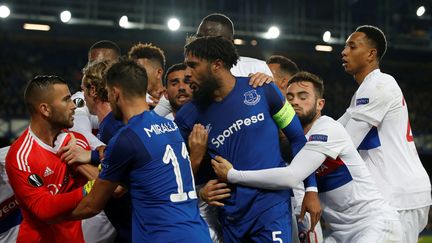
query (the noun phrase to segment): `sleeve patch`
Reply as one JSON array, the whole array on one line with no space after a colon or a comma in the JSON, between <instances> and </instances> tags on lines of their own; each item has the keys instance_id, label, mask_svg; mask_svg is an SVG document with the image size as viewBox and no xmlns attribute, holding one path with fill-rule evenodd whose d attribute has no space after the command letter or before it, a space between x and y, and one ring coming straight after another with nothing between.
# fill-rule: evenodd
<instances>
[{"instance_id":1,"label":"sleeve patch","mask_svg":"<svg viewBox=\"0 0 432 243\"><path fill-rule=\"evenodd\" d=\"M283 129L284 128L288 126L291 122L295 115L295 112L291 105L287 102L285 102L284 106L274 115L273 116L274 121L275 121L279 128Z\"/></svg>"},{"instance_id":2,"label":"sleeve patch","mask_svg":"<svg viewBox=\"0 0 432 243\"><path fill-rule=\"evenodd\" d=\"M368 104L369 102L369 98L358 98L360 99L356 99L356 106Z\"/></svg>"},{"instance_id":3,"label":"sleeve patch","mask_svg":"<svg viewBox=\"0 0 432 243\"><path fill-rule=\"evenodd\" d=\"M36 174L31 174L28 178L28 180L29 184L33 186L34 187L40 187L44 185L42 178L38 175Z\"/></svg>"},{"instance_id":4,"label":"sleeve patch","mask_svg":"<svg viewBox=\"0 0 432 243\"><path fill-rule=\"evenodd\" d=\"M308 141L312 141L327 142L328 138L328 136L327 135L319 134L314 134L310 136L308 140Z\"/></svg>"}]
</instances>

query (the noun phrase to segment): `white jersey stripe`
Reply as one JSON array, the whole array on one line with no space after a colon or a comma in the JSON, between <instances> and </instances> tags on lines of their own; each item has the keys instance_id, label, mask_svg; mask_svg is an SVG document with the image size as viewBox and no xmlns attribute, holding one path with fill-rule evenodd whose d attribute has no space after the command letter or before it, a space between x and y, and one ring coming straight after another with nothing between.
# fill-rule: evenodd
<instances>
[{"instance_id":1,"label":"white jersey stripe","mask_svg":"<svg viewBox=\"0 0 432 243\"><path fill-rule=\"evenodd\" d=\"M28 164L28 157L32 148L34 140L31 136L30 143L30 144L25 155L24 161L22 162L24 162L28 172L32 172L30 170L30 168Z\"/></svg>"},{"instance_id":2,"label":"white jersey stripe","mask_svg":"<svg viewBox=\"0 0 432 243\"><path fill-rule=\"evenodd\" d=\"M29 133L25 136L24 142L19 149L17 153L16 158L19 170L24 171L22 170L26 171L25 170L24 164L20 163L22 162L22 155L26 148L29 142L30 138Z\"/></svg>"}]
</instances>

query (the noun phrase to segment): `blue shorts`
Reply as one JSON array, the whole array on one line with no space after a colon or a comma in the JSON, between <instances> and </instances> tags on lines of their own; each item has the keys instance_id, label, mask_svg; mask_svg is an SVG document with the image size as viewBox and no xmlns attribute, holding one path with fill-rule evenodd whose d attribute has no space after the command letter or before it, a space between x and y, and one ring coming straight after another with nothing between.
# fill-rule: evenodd
<instances>
[{"instance_id":1,"label":"blue shorts","mask_svg":"<svg viewBox=\"0 0 432 243\"><path fill-rule=\"evenodd\" d=\"M291 215L291 207L288 200L275 205L263 212L253 220L239 224L231 224L225 220L222 221L223 229L223 239L225 243L234 242L278 242L291 243L292 238Z\"/></svg>"}]
</instances>

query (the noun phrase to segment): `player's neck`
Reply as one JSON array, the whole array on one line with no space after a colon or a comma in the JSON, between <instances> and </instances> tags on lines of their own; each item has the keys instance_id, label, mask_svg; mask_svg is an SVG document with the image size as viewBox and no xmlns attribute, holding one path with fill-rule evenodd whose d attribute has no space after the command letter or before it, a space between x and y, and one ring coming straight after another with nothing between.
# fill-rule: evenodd
<instances>
[{"instance_id":1,"label":"player's neck","mask_svg":"<svg viewBox=\"0 0 432 243\"><path fill-rule=\"evenodd\" d=\"M137 115L149 110L149 106L146 101L145 97L141 97L143 98L135 98L129 99L124 101L121 108L123 116L123 121L126 125L128 123L129 119L136 115Z\"/></svg>"},{"instance_id":2,"label":"player's neck","mask_svg":"<svg viewBox=\"0 0 432 243\"><path fill-rule=\"evenodd\" d=\"M311 122L307 124L303 125L304 134L306 135L310 130L315 122L315 121L321 117L321 113L319 112L318 112Z\"/></svg>"},{"instance_id":3,"label":"player's neck","mask_svg":"<svg viewBox=\"0 0 432 243\"><path fill-rule=\"evenodd\" d=\"M353 75L354 77L354 78L358 84L359 85L361 85L364 80L368 74L375 70L379 68L378 63L374 63L370 65L369 65L359 72Z\"/></svg>"},{"instance_id":4,"label":"player's neck","mask_svg":"<svg viewBox=\"0 0 432 243\"><path fill-rule=\"evenodd\" d=\"M101 122L111 110L110 104L107 102L101 102L100 104L96 106L96 110L95 113L98 118L98 121Z\"/></svg>"},{"instance_id":5,"label":"player's neck","mask_svg":"<svg viewBox=\"0 0 432 243\"><path fill-rule=\"evenodd\" d=\"M219 79L221 83L221 87L217 90L215 92L215 101L219 102L221 101L233 90L236 83L236 78L229 72L222 75L221 75L220 79Z\"/></svg>"},{"instance_id":6,"label":"player's neck","mask_svg":"<svg viewBox=\"0 0 432 243\"><path fill-rule=\"evenodd\" d=\"M52 147L54 147L54 142L61 131L63 129L53 127L49 122L42 121L33 118L30 123L30 128L33 133L39 139L46 144Z\"/></svg>"}]
</instances>

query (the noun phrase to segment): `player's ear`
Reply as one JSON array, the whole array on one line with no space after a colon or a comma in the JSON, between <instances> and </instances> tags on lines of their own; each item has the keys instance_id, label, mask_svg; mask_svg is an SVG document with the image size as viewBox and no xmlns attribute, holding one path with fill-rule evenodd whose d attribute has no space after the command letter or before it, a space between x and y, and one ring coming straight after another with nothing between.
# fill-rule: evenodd
<instances>
[{"instance_id":1,"label":"player's ear","mask_svg":"<svg viewBox=\"0 0 432 243\"><path fill-rule=\"evenodd\" d=\"M224 64L222 60L220 59L215 59L217 60L213 61L212 65L216 71L217 70L222 69L224 66Z\"/></svg>"},{"instance_id":2,"label":"player's ear","mask_svg":"<svg viewBox=\"0 0 432 243\"><path fill-rule=\"evenodd\" d=\"M323 98L318 98L317 101L317 109L318 111L322 111L322 110L324 107L325 103L325 99Z\"/></svg>"},{"instance_id":3,"label":"player's ear","mask_svg":"<svg viewBox=\"0 0 432 243\"><path fill-rule=\"evenodd\" d=\"M375 48L371 48L369 51L368 58L369 61L371 62L376 59L377 59L377 50Z\"/></svg>"},{"instance_id":4,"label":"player's ear","mask_svg":"<svg viewBox=\"0 0 432 243\"><path fill-rule=\"evenodd\" d=\"M48 104L46 103L40 103L38 107L39 112L45 117L49 117L49 116L51 112L51 110Z\"/></svg>"}]
</instances>

